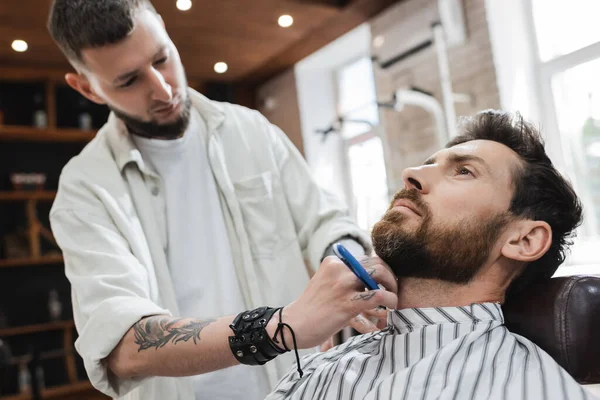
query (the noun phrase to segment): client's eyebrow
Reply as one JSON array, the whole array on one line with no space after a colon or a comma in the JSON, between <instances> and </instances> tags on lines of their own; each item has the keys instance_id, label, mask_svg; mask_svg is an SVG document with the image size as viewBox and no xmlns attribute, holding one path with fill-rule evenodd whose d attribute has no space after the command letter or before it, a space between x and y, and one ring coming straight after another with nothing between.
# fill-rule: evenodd
<instances>
[{"instance_id":1,"label":"client's eyebrow","mask_svg":"<svg viewBox=\"0 0 600 400\"><path fill-rule=\"evenodd\" d=\"M423 162L423 165L430 165L435 164L436 160L435 156L433 156L429 158Z\"/></svg>"},{"instance_id":2,"label":"client's eyebrow","mask_svg":"<svg viewBox=\"0 0 600 400\"><path fill-rule=\"evenodd\" d=\"M481 165L486 169L488 173L492 173L490 166L486 163L484 159L478 156L473 155L452 153L446 158L446 162L450 164L457 164L469 162L473 162L477 163ZM425 161L422 165L433 165L436 161L436 157L432 156Z\"/></svg>"}]
</instances>

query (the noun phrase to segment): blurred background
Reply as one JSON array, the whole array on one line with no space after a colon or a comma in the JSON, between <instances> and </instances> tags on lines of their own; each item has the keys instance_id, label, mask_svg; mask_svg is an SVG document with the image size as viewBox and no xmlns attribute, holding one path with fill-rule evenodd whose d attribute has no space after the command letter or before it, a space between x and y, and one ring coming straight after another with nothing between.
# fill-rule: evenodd
<instances>
[{"instance_id":1,"label":"blurred background","mask_svg":"<svg viewBox=\"0 0 600 400\"><path fill-rule=\"evenodd\" d=\"M596 25L600 10L598 0L153 0L182 56L191 86L212 99L235 103L257 109L285 132L304 155L319 183L345 200L362 228L369 230L386 209L393 193L402 187L401 173L404 168L418 164L455 135L457 119L491 107L520 112L543 129L552 161L573 182L584 203L586 215L572 251L557 275L600 273L600 90L600 30ZM0 0L0 399L59 398L95 398L72 344L76 337L72 320L69 285L62 270L62 258L49 230L48 213L57 187L60 170L69 159L79 152L105 122L109 111L84 99L64 84L64 75L71 68L53 43L45 27L51 0Z\"/></svg>"}]
</instances>

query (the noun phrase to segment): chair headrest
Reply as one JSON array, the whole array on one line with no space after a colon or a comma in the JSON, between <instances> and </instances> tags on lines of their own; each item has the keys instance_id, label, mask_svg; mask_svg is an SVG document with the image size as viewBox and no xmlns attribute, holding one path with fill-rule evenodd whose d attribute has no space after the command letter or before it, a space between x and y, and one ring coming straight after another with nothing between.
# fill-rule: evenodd
<instances>
[{"instance_id":1,"label":"chair headrest","mask_svg":"<svg viewBox=\"0 0 600 400\"><path fill-rule=\"evenodd\" d=\"M507 328L512 332L528 338L549 354L575 379L582 384L600 383L600 277L588 276L570 276L550 279L534 284L524 293L507 299L503 309Z\"/></svg>"}]
</instances>

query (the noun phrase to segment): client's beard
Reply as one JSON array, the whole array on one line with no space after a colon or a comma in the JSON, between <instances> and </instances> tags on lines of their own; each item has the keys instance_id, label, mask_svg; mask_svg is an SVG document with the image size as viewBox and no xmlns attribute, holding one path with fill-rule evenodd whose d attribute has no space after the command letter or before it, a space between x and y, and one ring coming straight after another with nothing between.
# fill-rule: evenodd
<instances>
[{"instance_id":1,"label":"client's beard","mask_svg":"<svg viewBox=\"0 0 600 400\"><path fill-rule=\"evenodd\" d=\"M160 124L154 120L148 121L143 121L135 117L129 115L109 105L109 109L120 119L125 123L130 133L149 138L175 139L181 136L188 127L191 113L191 102L190 95L186 95L181 113L175 121L164 124Z\"/></svg>"},{"instance_id":2,"label":"client's beard","mask_svg":"<svg viewBox=\"0 0 600 400\"><path fill-rule=\"evenodd\" d=\"M492 248L508 220L508 215L504 213L497 214L484 221L474 219L464 220L453 226L433 226L430 212L417 191L405 189L396 194L394 201L403 198L414 203L422 217L421 224L415 232L406 231L403 224L408 216L396 210L389 209L383 217L373 228L372 237L374 248L377 255L390 266L397 277L410 277L428 279L435 279L458 284L465 284L470 282L485 264Z\"/></svg>"}]
</instances>

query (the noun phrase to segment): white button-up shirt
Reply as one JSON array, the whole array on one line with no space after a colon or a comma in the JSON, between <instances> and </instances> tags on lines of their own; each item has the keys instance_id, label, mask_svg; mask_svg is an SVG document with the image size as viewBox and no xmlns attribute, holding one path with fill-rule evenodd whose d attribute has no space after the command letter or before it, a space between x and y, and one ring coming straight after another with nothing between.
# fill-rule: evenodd
<instances>
[{"instance_id":1,"label":"white button-up shirt","mask_svg":"<svg viewBox=\"0 0 600 400\"><path fill-rule=\"evenodd\" d=\"M285 376L267 399L312 399L347 399L448 400L452 399L463 400L496 399L501 400L549 400L585 400L594 398L548 355L529 340L509 332L505 326L501 307L496 304L486 303L463 307L409 309L390 312L386 330L356 337L328 352L307 356L300 362L305 375L301 378L294 368Z\"/></svg>"},{"instance_id":2,"label":"white button-up shirt","mask_svg":"<svg viewBox=\"0 0 600 400\"><path fill-rule=\"evenodd\" d=\"M111 374L103 361L130 328L143 317L156 314L179 315L166 255L167 237L164 183L143 159L122 122L113 115L92 142L64 168L51 214L52 229L65 258L65 272L71 284L75 324L79 335L75 347L83 359L89 378L96 388L112 397L126 399L194 399L190 378L157 377L133 379L120 379ZM213 102L190 89L193 106L206 121L207 129L205 140L210 167L217 183L235 268L247 310L264 305L283 306L295 300L302 292L309 280L311 270L316 270L327 247L341 237L352 236L370 250L369 236L353 223L346 208L336 198L318 187L302 157L283 133L257 112L235 105ZM293 354L288 353L261 367L266 369L272 388L293 362Z\"/></svg>"}]
</instances>

